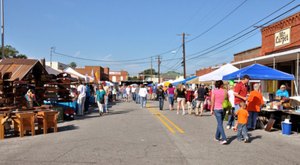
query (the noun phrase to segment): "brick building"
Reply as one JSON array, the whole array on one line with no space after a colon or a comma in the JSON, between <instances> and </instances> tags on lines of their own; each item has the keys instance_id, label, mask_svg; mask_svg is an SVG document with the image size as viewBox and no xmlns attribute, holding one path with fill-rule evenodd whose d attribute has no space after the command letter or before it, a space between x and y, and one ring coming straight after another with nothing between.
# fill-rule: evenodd
<instances>
[{"instance_id":1,"label":"brick building","mask_svg":"<svg viewBox=\"0 0 300 165\"><path fill-rule=\"evenodd\" d=\"M197 70L196 71L196 76L200 76L204 75L213 71L212 67L207 67L209 68L204 68Z\"/></svg>"},{"instance_id":2,"label":"brick building","mask_svg":"<svg viewBox=\"0 0 300 165\"><path fill-rule=\"evenodd\" d=\"M121 70L123 71L110 71L109 74L109 80L113 82L117 82L120 83L122 81L127 81L128 79L128 72L126 71Z\"/></svg>"},{"instance_id":3,"label":"brick building","mask_svg":"<svg viewBox=\"0 0 300 165\"><path fill-rule=\"evenodd\" d=\"M75 68L76 71L84 75L86 75L86 74L90 76L95 78L97 82L102 81L109 81L109 68L107 67L104 68L100 66L86 66L83 68Z\"/></svg>"},{"instance_id":4,"label":"brick building","mask_svg":"<svg viewBox=\"0 0 300 165\"><path fill-rule=\"evenodd\" d=\"M272 24L261 29L262 41L261 47L258 47L241 52L234 55L234 60L232 64L239 68L245 67L254 63L258 63L295 75L296 81L299 85L299 64L300 42L300 12L299 12ZM268 81L266 87L266 91L273 92L277 90L281 84L285 84L289 89L290 94L294 94L296 91L294 82L290 81ZM299 91L299 86L297 90Z\"/></svg>"}]
</instances>

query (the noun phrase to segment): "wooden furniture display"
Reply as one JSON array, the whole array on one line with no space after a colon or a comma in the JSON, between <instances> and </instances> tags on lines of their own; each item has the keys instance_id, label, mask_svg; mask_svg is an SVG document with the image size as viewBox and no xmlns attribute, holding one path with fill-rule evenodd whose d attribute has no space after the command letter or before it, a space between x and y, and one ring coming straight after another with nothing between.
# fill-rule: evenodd
<instances>
[{"instance_id":1,"label":"wooden furniture display","mask_svg":"<svg viewBox=\"0 0 300 165\"><path fill-rule=\"evenodd\" d=\"M35 134L35 116L34 112L17 112L12 118L14 124L14 128L15 132L19 132L19 136L22 137L24 136L24 132L26 131L30 131L32 136L36 135Z\"/></svg>"},{"instance_id":2,"label":"wooden furniture display","mask_svg":"<svg viewBox=\"0 0 300 165\"><path fill-rule=\"evenodd\" d=\"M0 114L0 139L4 139L4 134L5 132L3 120L4 120L5 116L4 114Z\"/></svg>"},{"instance_id":3,"label":"wooden furniture display","mask_svg":"<svg viewBox=\"0 0 300 165\"><path fill-rule=\"evenodd\" d=\"M55 133L56 131L57 133L57 122L58 114L60 114L56 111L52 110L47 110L49 111L38 111L37 113L38 129L40 133L42 127L43 129L43 133L46 134L47 134L49 128L53 128Z\"/></svg>"}]
</instances>

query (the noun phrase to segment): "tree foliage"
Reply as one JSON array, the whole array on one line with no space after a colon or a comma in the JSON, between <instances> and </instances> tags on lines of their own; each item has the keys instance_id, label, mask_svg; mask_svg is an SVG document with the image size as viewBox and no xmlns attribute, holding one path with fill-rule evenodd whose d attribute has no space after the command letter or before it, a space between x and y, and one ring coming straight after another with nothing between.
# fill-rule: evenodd
<instances>
[{"instance_id":1,"label":"tree foliage","mask_svg":"<svg viewBox=\"0 0 300 165\"><path fill-rule=\"evenodd\" d=\"M71 62L69 65L69 67L73 68L73 69L77 67L77 64L75 62Z\"/></svg>"},{"instance_id":2,"label":"tree foliage","mask_svg":"<svg viewBox=\"0 0 300 165\"><path fill-rule=\"evenodd\" d=\"M148 76L151 75L151 73L152 73L152 75L158 75L158 73L155 71L155 69L146 69L146 70L144 70L143 72L138 73L142 75L147 75ZM151 71L152 71L152 72Z\"/></svg>"},{"instance_id":3,"label":"tree foliage","mask_svg":"<svg viewBox=\"0 0 300 165\"><path fill-rule=\"evenodd\" d=\"M4 48L4 57L7 58L18 58L27 59L27 56L24 54L20 54L18 50L17 50L13 47L10 45L6 45ZM2 51L0 48L0 59L2 59Z\"/></svg>"}]
</instances>

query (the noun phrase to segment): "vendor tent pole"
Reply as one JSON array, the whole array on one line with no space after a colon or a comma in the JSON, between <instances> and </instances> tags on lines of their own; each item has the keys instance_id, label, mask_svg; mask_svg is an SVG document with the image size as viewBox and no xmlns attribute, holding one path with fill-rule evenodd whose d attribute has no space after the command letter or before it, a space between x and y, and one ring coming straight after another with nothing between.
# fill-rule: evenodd
<instances>
[{"instance_id":1,"label":"vendor tent pole","mask_svg":"<svg viewBox=\"0 0 300 165\"><path fill-rule=\"evenodd\" d=\"M299 53L297 53L296 69L296 80L294 81L295 87L296 96L298 96L298 89L299 75Z\"/></svg>"},{"instance_id":2,"label":"vendor tent pole","mask_svg":"<svg viewBox=\"0 0 300 165\"><path fill-rule=\"evenodd\" d=\"M275 57L273 57L273 69L277 68L276 67L275 65L276 65ZM276 91L275 86L275 81L273 79L273 90Z\"/></svg>"}]
</instances>

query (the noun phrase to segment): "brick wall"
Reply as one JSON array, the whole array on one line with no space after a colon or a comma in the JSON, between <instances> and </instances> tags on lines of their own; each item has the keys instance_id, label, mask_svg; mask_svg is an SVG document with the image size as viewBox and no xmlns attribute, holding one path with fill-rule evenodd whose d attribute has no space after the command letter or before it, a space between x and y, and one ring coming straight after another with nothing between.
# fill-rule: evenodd
<instances>
[{"instance_id":1,"label":"brick wall","mask_svg":"<svg viewBox=\"0 0 300 165\"><path fill-rule=\"evenodd\" d=\"M197 70L196 71L196 76L201 76L208 73L212 72L213 70L210 66L209 68L205 68Z\"/></svg>"},{"instance_id":2,"label":"brick wall","mask_svg":"<svg viewBox=\"0 0 300 165\"><path fill-rule=\"evenodd\" d=\"M80 73L84 75L88 74L89 76L94 77L91 75L93 70L94 76L97 80L98 81L108 81L109 79L109 68L106 68L107 73L105 73L105 69L103 67L99 66L86 66L83 68L76 68L75 70Z\"/></svg>"},{"instance_id":3,"label":"brick wall","mask_svg":"<svg viewBox=\"0 0 300 165\"><path fill-rule=\"evenodd\" d=\"M266 55L271 53L283 51L291 49L298 47L300 47L300 12L299 12L295 14L275 23L261 29L262 37L262 55ZM287 28L291 28L290 35L290 43L282 46L275 47L275 33Z\"/></svg>"},{"instance_id":4,"label":"brick wall","mask_svg":"<svg viewBox=\"0 0 300 165\"><path fill-rule=\"evenodd\" d=\"M113 71L109 72L109 80L113 82L119 82L128 80L128 72L126 71Z\"/></svg>"}]
</instances>

